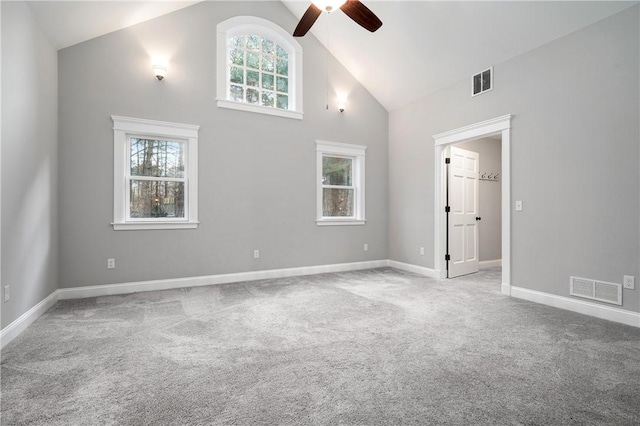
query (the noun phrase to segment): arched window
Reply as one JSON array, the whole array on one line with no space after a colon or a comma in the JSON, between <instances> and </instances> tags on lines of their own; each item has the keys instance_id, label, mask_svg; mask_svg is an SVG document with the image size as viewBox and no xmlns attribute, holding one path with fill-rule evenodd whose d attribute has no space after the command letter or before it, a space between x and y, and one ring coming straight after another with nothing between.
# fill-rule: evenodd
<instances>
[{"instance_id":1,"label":"arched window","mask_svg":"<svg viewBox=\"0 0 640 426\"><path fill-rule=\"evenodd\" d=\"M302 107L302 49L298 42L282 28L268 20L249 16L237 16L220 23L217 27L218 38L217 43L217 105L221 107L301 119L303 114Z\"/></svg>"}]
</instances>

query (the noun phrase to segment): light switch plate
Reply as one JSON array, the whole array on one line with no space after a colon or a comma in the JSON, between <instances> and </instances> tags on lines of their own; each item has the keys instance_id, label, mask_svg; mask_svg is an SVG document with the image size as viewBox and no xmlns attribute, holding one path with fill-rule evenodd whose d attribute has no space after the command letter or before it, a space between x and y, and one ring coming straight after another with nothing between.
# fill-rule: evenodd
<instances>
[{"instance_id":1,"label":"light switch plate","mask_svg":"<svg viewBox=\"0 0 640 426\"><path fill-rule=\"evenodd\" d=\"M522 211L523 209L523 202L521 200L517 200L516 202L515 200L515 210L518 211Z\"/></svg>"}]
</instances>

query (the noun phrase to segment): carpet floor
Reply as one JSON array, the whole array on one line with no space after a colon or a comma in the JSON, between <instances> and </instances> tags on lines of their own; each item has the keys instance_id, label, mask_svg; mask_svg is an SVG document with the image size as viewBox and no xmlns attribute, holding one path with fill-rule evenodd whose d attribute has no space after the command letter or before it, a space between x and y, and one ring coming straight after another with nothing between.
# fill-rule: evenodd
<instances>
[{"instance_id":1,"label":"carpet floor","mask_svg":"<svg viewBox=\"0 0 640 426\"><path fill-rule=\"evenodd\" d=\"M500 295L500 269L491 269L453 280L439 281L389 268L64 301L60 301L1 351L1 425L250 425L257 424L280 425L640 425L640 329Z\"/></svg>"}]
</instances>

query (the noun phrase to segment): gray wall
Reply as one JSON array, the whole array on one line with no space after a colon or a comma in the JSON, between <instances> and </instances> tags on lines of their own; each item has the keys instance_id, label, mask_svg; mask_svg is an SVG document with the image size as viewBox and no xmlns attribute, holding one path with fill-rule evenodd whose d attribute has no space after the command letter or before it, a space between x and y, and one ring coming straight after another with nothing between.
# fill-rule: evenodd
<instances>
[{"instance_id":1,"label":"gray wall","mask_svg":"<svg viewBox=\"0 0 640 426\"><path fill-rule=\"evenodd\" d=\"M23 2L1 2L2 59L1 204L1 248L2 286L10 285L11 300L2 304L1 324L3 328L49 295L57 289L57 246L58 242L57 223L57 54Z\"/></svg>"},{"instance_id":2,"label":"gray wall","mask_svg":"<svg viewBox=\"0 0 640 426\"><path fill-rule=\"evenodd\" d=\"M512 285L568 297L570 274L620 283L624 274L639 276L639 157L639 12L636 6L530 52L495 65L494 90L473 98L469 97L469 80L462 81L419 101L390 113L389 166L389 255L392 260L433 268L434 146L432 135L507 114L512 114L512 200L524 200L524 212L512 212ZM640 309L639 289L624 291L624 309L635 311ZM425 256L419 256L419 246L427 248Z\"/></svg>"},{"instance_id":3,"label":"gray wall","mask_svg":"<svg viewBox=\"0 0 640 426\"><path fill-rule=\"evenodd\" d=\"M501 260L501 227L502 223L501 206L501 177L497 180L480 180L478 185L479 199L479 214L481 218L479 225L479 261ZM501 173L501 140L485 138L454 145L459 148L479 153L479 173Z\"/></svg>"},{"instance_id":4,"label":"gray wall","mask_svg":"<svg viewBox=\"0 0 640 426\"><path fill-rule=\"evenodd\" d=\"M310 35L298 40L304 48L304 121L216 108L216 24L232 16L251 15L268 19L291 31L298 22L280 2L204 2L156 19L76 45L59 51L60 165L60 288L71 287L371 260L387 259L387 184L388 112L333 59L329 58L330 85L350 88L347 110L341 115L336 109L334 92L326 109L327 62L324 48ZM195 230L139 231L114 231L110 225L113 219L113 149L112 114L200 125L199 158L199 228ZM366 226L316 226L315 139L367 145L366 170ZM155 80L150 66L153 51L171 55L167 77L162 83ZM106 259L114 256L117 269L106 270ZM253 249L260 249L260 259L253 259ZM369 252L363 252L363 243L369 243Z\"/></svg>"}]
</instances>

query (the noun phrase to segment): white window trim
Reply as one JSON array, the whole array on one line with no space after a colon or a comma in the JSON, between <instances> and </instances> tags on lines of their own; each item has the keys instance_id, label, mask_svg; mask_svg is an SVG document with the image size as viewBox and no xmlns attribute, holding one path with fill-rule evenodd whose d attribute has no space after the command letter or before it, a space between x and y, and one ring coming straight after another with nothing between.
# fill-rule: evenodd
<instances>
[{"instance_id":1,"label":"white window trim","mask_svg":"<svg viewBox=\"0 0 640 426\"><path fill-rule=\"evenodd\" d=\"M303 119L303 53L301 45L284 29L270 21L252 16L236 16L217 24L217 106L219 107L264 114L296 119ZM248 33L257 34L272 40L288 51L289 55L289 77L290 87L294 88L295 92L289 99L290 105L288 110L265 106L242 103L229 100L227 96L228 92L227 87L230 78L227 55L227 41L229 37Z\"/></svg>"},{"instance_id":2,"label":"white window trim","mask_svg":"<svg viewBox=\"0 0 640 426\"><path fill-rule=\"evenodd\" d=\"M126 117L112 115L114 136L114 220L112 224L114 230L142 230L165 229L192 229L198 227L198 183L197 179L198 137L199 125L192 125ZM185 218L175 219L128 220L128 189L126 183L125 171L127 166L129 153L126 149L129 145L128 138L132 136L158 137L164 139L186 141L187 145L187 164L185 212Z\"/></svg>"},{"instance_id":3,"label":"white window trim","mask_svg":"<svg viewBox=\"0 0 640 426\"><path fill-rule=\"evenodd\" d=\"M320 140L316 140L317 162L317 215L316 222L318 226L345 225L363 225L366 223L365 214L365 166L366 146L326 141ZM353 159L352 181L354 182L355 191L354 196L354 217L329 217L323 216L323 187L322 183L323 157L326 155L331 156L344 157Z\"/></svg>"}]
</instances>

